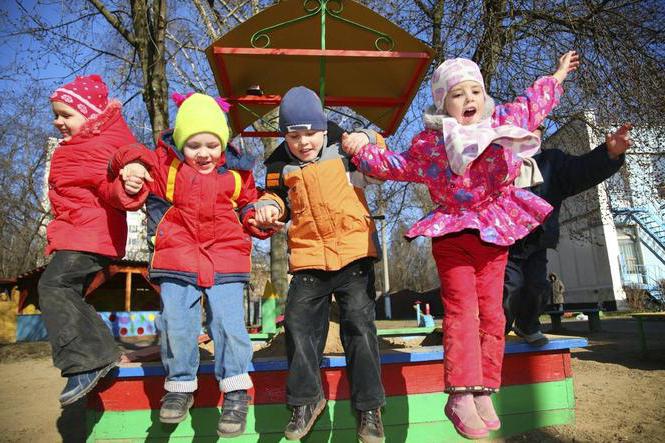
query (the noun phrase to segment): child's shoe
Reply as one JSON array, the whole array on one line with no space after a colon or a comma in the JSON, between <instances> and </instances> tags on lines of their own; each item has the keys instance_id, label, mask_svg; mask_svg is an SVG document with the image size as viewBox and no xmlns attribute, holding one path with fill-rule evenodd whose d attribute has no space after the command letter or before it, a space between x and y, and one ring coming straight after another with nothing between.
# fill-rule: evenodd
<instances>
[{"instance_id":1,"label":"child's shoe","mask_svg":"<svg viewBox=\"0 0 665 443\"><path fill-rule=\"evenodd\" d=\"M318 402L313 404L293 406L292 409L292 415L289 422L286 427L284 433L287 440L299 440L308 434L314 423L325 407L326 403L326 399L322 399Z\"/></svg>"},{"instance_id":2,"label":"child's shoe","mask_svg":"<svg viewBox=\"0 0 665 443\"><path fill-rule=\"evenodd\" d=\"M195 401L192 393L174 392L167 392L165 396L161 399L162 407L161 405L159 416L160 422L170 424L180 423L186 419L189 410Z\"/></svg>"},{"instance_id":3,"label":"child's shoe","mask_svg":"<svg viewBox=\"0 0 665 443\"><path fill-rule=\"evenodd\" d=\"M495 411L491 398L489 394L479 394L474 396L474 400L477 412L480 417L489 431L495 431L501 428L501 422Z\"/></svg>"},{"instance_id":4,"label":"child's shoe","mask_svg":"<svg viewBox=\"0 0 665 443\"><path fill-rule=\"evenodd\" d=\"M489 434L488 430L476 409L473 394L469 393L459 393L457 394L449 394L448 400L444 410L446 415L450 420L459 434L469 439L479 439L486 438Z\"/></svg>"},{"instance_id":5,"label":"child's shoe","mask_svg":"<svg viewBox=\"0 0 665 443\"><path fill-rule=\"evenodd\" d=\"M224 399L221 416L217 428L218 435L223 438L231 438L243 434L245 431L248 409L249 397L246 390L238 390L224 393Z\"/></svg>"},{"instance_id":6,"label":"child's shoe","mask_svg":"<svg viewBox=\"0 0 665 443\"><path fill-rule=\"evenodd\" d=\"M115 361L101 368L73 375L67 377L67 382L59 398L61 406L66 406L74 403L88 394L97 384L97 383L113 369L117 366L118 362Z\"/></svg>"},{"instance_id":7,"label":"child's shoe","mask_svg":"<svg viewBox=\"0 0 665 443\"><path fill-rule=\"evenodd\" d=\"M513 330L517 335L525 340L529 345L534 346L544 346L549 343L549 339L539 330L533 333L529 334L524 332L516 326L513 326Z\"/></svg>"},{"instance_id":8,"label":"child's shoe","mask_svg":"<svg viewBox=\"0 0 665 443\"><path fill-rule=\"evenodd\" d=\"M384 431L381 416L381 409L373 409L375 410L359 411L360 419L360 425L357 433L361 442L366 443L380 443L384 442Z\"/></svg>"}]
</instances>

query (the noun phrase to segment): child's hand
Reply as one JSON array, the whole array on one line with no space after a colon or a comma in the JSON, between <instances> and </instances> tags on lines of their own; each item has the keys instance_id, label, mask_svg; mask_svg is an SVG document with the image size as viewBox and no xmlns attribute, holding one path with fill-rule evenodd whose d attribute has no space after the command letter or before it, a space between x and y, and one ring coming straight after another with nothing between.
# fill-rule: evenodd
<instances>
[{"instance_id":1,"label":"child's hand","mask_svg":"<svg viewBox=\"0 0 665 443\"><path fill-rule=\"evenodd\" d=\"M124 182L124 188L125 192L129 195L135 195L143 188L144 180L137 177L129 176Z\"/></svg>"},{"instance_id":2,"label":"child's hand","mask_svg":"<svg viewBox=\"0 0 665 443\"><path fill-rule=\"evenodd\" d=\"M279 221L280 211L276 206L268 205L259 208L256 210L254 218L251 218L247 221L250 225L255 226L261 229L269 229L280 230L284 225L284 223Z\"/></svg>"},{"instance_id":3,"label":"child's hand","mask_svg":"<svg viewBox=\"0 0 665 443\"><path fill-rule=\"evenodd\" d=\"M136 195L142 188L145 181L153 182L153 179L143 164L136 162L125 165L120 171L120 175L124 183L125 192L129 195Z\"/></svg>"},{"instance_id":4,"label":"child's hand","mask_svg":"<svg viewBox=\"0 0 665 443\"><path fill-rule=\"evenodd\" d=\"M342 136L342 148L344 152L351 156L356 155L362 147L370 143L369 137L364 133L356 132L349 134L345 132Z\"/></svg>"},{"instance_id":5,"label":"child's hand","mask_svg":"<svg viewBox=\"0 0 665 443\"><path fill-rule=\"evenodd\" d=\"M138 162L132 162L124 166L120 171L120 175L125 181L131 177L141 179L150 182L154 181L148 171L142 163Z\"/></svg>"},{"instance_id":6,"label":"child's hand","mask_svg":"<svg viewBox=\"0 0 665 443\"><path fill-rule=\"evenodd\" d=\"M613 133L606 136L606 144L608 153L611 159L616 159L627 151L629 147L633 145L634 143L630 136L630 131L633 127L631 123L626 123Z\"/></svg>"},{"instance_id":7,"label":"child's hand","mask_svg":"<svg viewBox=\"0 0 665 443\"><path fill-rule=\"evenodd\" d=\"M568 51L559 58L558 66L556 71L553 75L557 80L562 85L568 74L574 71L578 68L580 63L579 56L576 51Z\"/></svg>"}]
</instances>

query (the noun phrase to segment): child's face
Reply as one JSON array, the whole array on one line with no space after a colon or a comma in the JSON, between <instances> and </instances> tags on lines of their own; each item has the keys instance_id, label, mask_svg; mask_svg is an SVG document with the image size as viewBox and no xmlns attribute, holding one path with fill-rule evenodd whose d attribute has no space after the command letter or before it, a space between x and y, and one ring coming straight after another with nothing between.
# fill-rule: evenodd
<instances>
[{"instance_id":1,"label":"child's face","mask_svg":"<svg viewBox=\"0 0 665 443\"><path fill-rule=\"evenodd\" d=\"M83 125L88 120L82 114L64 103L55 101L51 103L54 114L54 119L53 124L60 132L65 141L69 140L78 133Z\"/></svg>"},{"instance_id":2,"label":"child's face","mask_svg":"<svg viewBox=\"0 0 665 443\"><path fill-rule=\"evenodd\" d=\"M218 137L210 133L199 133L187 139L183 148L183 152L185 159L185 163L193 168L202 174L208 174L215 169L222 155L222 148L221 143Z\"/></svg>"},{"instance_id":3,"label":"child's face","mask_svg":"<svg viewBox=\"0 0 665 443\"><path fill-rule=\"evenodd\" d=\"M295 157L304 162L311 161L317 158L323 146L324 141L324 137L327 131L300 130L286 133L285 137L289 150Z\"/></svg>"},{"instance_id":4,"label":"child's face","mask_svg":"<svg viewBox=\"0 0 665 443\"><path fill-rule=\"evenodd\" d=\"M478 83L472 80L468 80L459 83L452 88L446 95L444 104L445 104L446 113L457 120L457 122L463 125L469 125L479 122L483 113L485 102L485 97L482 86Z\"/></svg>"}]
</instances>

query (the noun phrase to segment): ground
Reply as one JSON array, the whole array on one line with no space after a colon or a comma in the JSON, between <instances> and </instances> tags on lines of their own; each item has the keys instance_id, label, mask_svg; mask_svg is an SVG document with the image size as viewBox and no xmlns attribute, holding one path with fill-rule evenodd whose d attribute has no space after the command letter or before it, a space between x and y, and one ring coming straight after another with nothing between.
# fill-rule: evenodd
<instances>
[{"instance_id":1,"label":"ground","mask_svg":"<svg viewBox=\"0 0 665 443\"><path fill-rule=\"evenodd\" d=\"M665 433L661 430L665 419L665 323L651 323L647 329L651 350L647 358L640 358L637 331L634 321L626 318L605 318L602 322L604 331L589 334L585 322L564 322L569 335L585 336L589 339L590 347L573 351L572 363L577 404L575 424L546 428L510 438L508 442L665 442ZM82 402L64 410L60 409L57 398L64 383L51 364L49 346L45 343L23 343L0 346L0 442L84 442L84 415Z\"/></svg>"}]
</instances>

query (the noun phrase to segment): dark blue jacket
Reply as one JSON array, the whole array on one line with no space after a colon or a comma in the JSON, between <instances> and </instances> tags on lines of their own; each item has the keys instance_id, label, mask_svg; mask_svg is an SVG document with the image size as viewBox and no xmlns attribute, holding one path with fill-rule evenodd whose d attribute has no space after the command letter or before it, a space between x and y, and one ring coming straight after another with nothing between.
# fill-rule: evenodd
<instances>
[{"instance_id":1,"label":"dark blue jacket","mask_svg":"<svg viewBox=\"0 0 665 443\"><path fill-rule=\"evenodd\" d=\"M543 183L529 189L553 206L553 210L543 225L511 247L510 252L511 257L526 257L538 250L557 247L560 229L559 222L559 213L563 200L599 184L617 172L624 163L625 156L621 155L618 159L611 160L607 151L606 145L602 144L586 154L578 156L568 154L558 149L546 149L534 156L536 162L543 177Z\"/></svg>"}]
</instances>

